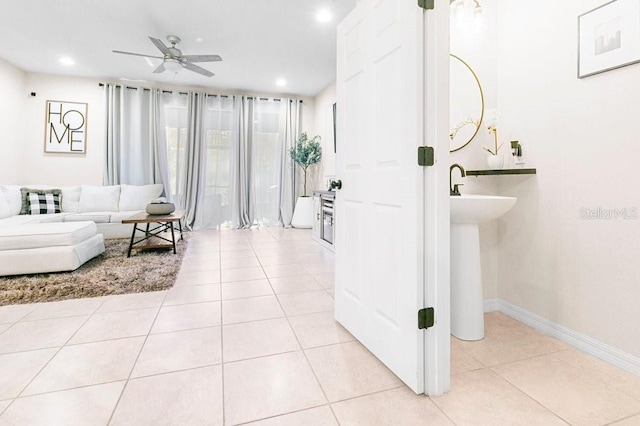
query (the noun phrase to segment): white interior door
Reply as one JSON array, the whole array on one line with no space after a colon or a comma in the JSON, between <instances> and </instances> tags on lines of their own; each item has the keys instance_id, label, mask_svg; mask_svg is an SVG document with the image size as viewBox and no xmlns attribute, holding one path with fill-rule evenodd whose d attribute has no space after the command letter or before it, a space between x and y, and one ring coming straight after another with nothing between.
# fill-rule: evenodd
<instances>
[{"instance_id":1,"label":"white interior door","mask_svg":"<svg viewBox=\"0 0 640 426\"><path fill-rule=\"evenodd\" d=\"M427 12L419 8L416 0L361 0L353 11L338 27L337 92L338 125L336 175L343 183L336 199L336 319L416 393L440 394L448 390L449 377L448 236L449 229L448 190L448 0L437 0L436 10ZM423 145L435 146L437 157L436 167L423 168L417 164L417 148ZM436 326L426 331L417 329L418 310L428 306L436 308ZM436 111L441 115L425 121L426 111Z\"/></svg>"}]
</instances>

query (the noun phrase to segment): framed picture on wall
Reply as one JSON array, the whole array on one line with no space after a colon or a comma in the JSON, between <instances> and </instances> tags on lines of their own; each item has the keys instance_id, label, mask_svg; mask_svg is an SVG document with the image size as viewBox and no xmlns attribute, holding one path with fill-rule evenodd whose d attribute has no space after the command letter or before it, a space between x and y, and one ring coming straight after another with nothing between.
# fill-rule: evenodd
<instances>
[{"instance_id":1,"label":"framed picture on wall","mask_svg":"<svg viewBox=\"0 0 640 426\"><path fill-rule=\"evenodd\" d=\"M337 125L337 103L332 104L333 125L333 135L334 149L334 153L338 152L337 151L336 138L337 129L336 131Z\"/></svg>"},{"instance_id":2,"label":"framed picture on wall","mask_svg":"<svg viewBox=\"0 0 640 426\"><path fill-rule=\"evenodd\" d=\"M51 153L85 154L86 148L87 110L88 108L87 103L80 103L60 101L47 100L45 114L45 136L44 153Z\"/></svg>"},{"instance_id":3,"label":"framed picture on wall","mask_svg":"<svg viewBox=\"0 0 640 426\"><path fill-rule=\"evenodd\" d=\"M640 0L615 0L578 16L578 78L582 78L640 62Z\"/></svg>"}]
</instances>

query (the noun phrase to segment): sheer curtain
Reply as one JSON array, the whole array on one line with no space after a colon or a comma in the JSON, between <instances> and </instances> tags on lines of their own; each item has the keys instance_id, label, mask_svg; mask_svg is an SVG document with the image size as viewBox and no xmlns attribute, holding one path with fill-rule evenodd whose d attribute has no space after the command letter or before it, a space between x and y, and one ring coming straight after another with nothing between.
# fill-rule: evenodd
<instances>
[{"instance_id":1,"label":"sheer curtain","mask_svg":"<svg viewBox=\"0 0 640 426\"><path fill-rule=\"evenodd\" d=\"M262 99L256 99L254 111L253 145L252 166L254 202L255 220L259 225L271 226L282 224L280 220L280 194L283 183L282 169L283 165L283 145L281 121L282 105L287 102Z\"/></svg>"},{"instance_id":2,"label":"sheer curtain","mask_svg":"<svg viewBox=\"0 0 640 426\"><path fill-rule=\"evenodd\" d=\"M277 225L290 226L295 199L294 189L295 185L295 169L288 153L299 132L300 112L300 104L298 100L242 97L237 107L238 127L239 131L236 155L233 159L236 163L233 169L234 175L234 208L232 218L232 228L246 228L254 225L273 226Z\"/></svg>"},{"instance_id":3,"label":"sheer curtain","mask_svg":"<svg viewBox=\"0 0 640 426\"><path fill-rule=\"evenodd\" d=\"M165 119L165 128L168 152L170 192L172 199L179 208L187 210L187 224L196 229L216 228L230 221L232 147L234 138L234 99L230 97L213 96L202 93L164 93L162 102Z\"/></svg>"},{"instance_id":4,"label":"sheer curtain","mask_svg":"<svg viewBox=\"0 0 640 426\"><path fill-rule=\"evenodd\" d=\"M198 229L215 228L231 221L231 196L232 180L231 167L235 160L233 148L237 135L234 125L234 98L225 96L208 96L204 106L205 110L203 115L204 125L205 156L204 167L204 185L201 202L199 206L195 227Z\"/></svg>"},{"instance_id":5,"label":"sheer curtain","mask_svg":"<svg viewBox=\"0 0 640 426\"><path fill-rule=\"evenodd\" d=\"M204 93L182 93L140 89L133 90L116 86L107 86L107 150L105 170L105 184L127 183L132 184L163 183L166 197L180 209L186 210L185 225L196 230L221 227L244 228L255 226L290 226L295 200L295 168L289 156L289 149L299 135L301 106L299 100L208 95Z\"/></svg>"},{"instance_id":6,"label":"sheer curtain","mask_svg":"<svg viewBox=\"0 0 640 426\"><path fill-rule=\"evenodd\" d=\"M166 154L167 150L163 126L163 116L158 91L139 88L125 87L107 84L105 88L106 111L107 115L106 150L104 176L104 183L108 185L127 184L139 185L144 184L161 183L167 187L168 179L167 161Z\"/></svg>"}]
</instances>

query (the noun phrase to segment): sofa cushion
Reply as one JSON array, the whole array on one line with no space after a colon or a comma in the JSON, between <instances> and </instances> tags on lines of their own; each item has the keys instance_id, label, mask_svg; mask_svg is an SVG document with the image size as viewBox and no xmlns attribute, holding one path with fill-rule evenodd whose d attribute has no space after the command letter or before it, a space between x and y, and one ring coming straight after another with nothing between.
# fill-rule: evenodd
<instances>
[{"instance_id":1,"label":"sofa cushion","mask_svg":"<svg viewBox=\"0 0 640 426\"><path fill-rule=\"evenodd\" d=\"M120 186L98 186L82 185L81 190L78 209L78 212L82 213L87 212L111 212L118 211L118 207L120 194Z\"/></svg>"},{"instance_id":2,"label":"sofa cushion","mask_svg":"<svg viewBox=\"0 0 640 426\"><path fill-rule=\"evenodd\" d=\"M31 222L34 223L54 223L63 222L65 218L68 215L65 213L57 213L57 214L35 215L26 215L37 219L37 222ZM26 217L22 215L20 216L17 217Z\"/></svg>"},{"instance_id":3,"label":"sofa cushion","mask_svg":"<svg viewBox=\"0 0 640 426\"><path fill-rule=\"evenodd\" d=\"M40 223L42 218L49 218L55 216L62 216L60 215L14 215L7 218L0 220L0 227L11 227L23 225L28 224L35 224Z\"/></svg>"},{"instance_id":4,"label":"sofa cushion","mask_svg":"<svg viewBox=\"0 0 640 426\"><path fill-rule=\"evenodd\" d=\"M65 216L64 219L65 222L72 222L91 221L97 223L109 223L112 212L87 212L83 213L70 213Z\"/></svg>"},{"instance_id":5,"label":"sofa cushion","mask_svg":"<svg viewBox=\"0 0 640 426\"><path fill-rule=\"evenodd\" d=\"M41 247L39 248L15 250L6 250L0 251L0 276L7 275L35 274L75 270L89 260L97 256L105 251L103 236L102 234L96 234L83 241L76 245L70 246ZM39 259L35 263L33 259Z\"/></svg>"},{"instance_id":6,"label":"sofa cushion","mask_svg":"<svg viewBox=\"0 0 640 426\"><path fill-rule=\"evenodd\" d=\"M2 192L9 206L10 214L11 216L19 214L21 209L21 197L20 186L16 185L4 185L0 187L0 192Z\"/></svg>"},{"instance_id":7,"label":"sofa cushion","mask_svg":"<svg viewBox=\"0 0 640 426\"><path fill-rule=\"evenodd\" d=\"M144 210L147 204L149 204L153 199L158 198L162 194L163 188L163 184L153 184L149 185L142 185L138 186L132 185L121 185L121 191L119 203L119 211Z\"/></svg>"},{"instance_id":8,"label":"sofa cushion","mask_svg":"<svg viewBox=\"0 0 640 426\"><path fill-rule=\"evenodd\" d=\"M62 193L62 212L78 212L80 195L81 193L81 186L69 186L67 187L61 187Z\"/></svg>"},{"instance_id":9,"label":"sofa cushion","mask_svg":"<svg viewBox=\"0 0 640 426\"><path fill-rule=\"evenodd\" d=\"M20 188L21 194L21 215L30 214L34 214L61 213L61 189L40 189L25 187Z\"/></svg>"},{"instance_id":10,"label":"sofa cushion","mask_svg":"<svg viewBox=\"0 0 640 426\"><path fill-rule=\"evenodd\" d=\"M127 219L137 214L141 213L141 211L139 210L134 210L132 211L125 211L117 212L112 214L110 219L110 223L121 223L123 219Z\"/></svg>"},{"instance_id":11,"label":"sofa cushion","mask_svg":"<svg viewBox=\"0 0 640 426\"><path fill-rule=\"evenodd\" d=\"M8 203L2 191L0 191L0 219L2 219L7 218L11 216L10 208Z\"/></svg>"},{"instance_id":12,"label":"sofa cushion","mask_svg":"<svg viewBox=\"0 0 640 426\"><path fill-rule=\"evenodd\" d=\"M97 233L97 229L95 223L91 222L79 222L75 223L62 223L40 224L22 227L0 227L0 251L5 250L15 250L59 246L73 246L89 238Z\"/></svg>"}]
</instances>

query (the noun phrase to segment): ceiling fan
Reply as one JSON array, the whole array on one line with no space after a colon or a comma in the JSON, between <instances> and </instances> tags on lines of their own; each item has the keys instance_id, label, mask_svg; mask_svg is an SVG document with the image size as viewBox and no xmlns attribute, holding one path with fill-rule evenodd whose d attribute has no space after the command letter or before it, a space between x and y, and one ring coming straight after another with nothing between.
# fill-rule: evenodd
<instances>
[{"instance_id":1,"label":"ceiling fan","mask_svg":"<svg viewBox=\"0 0 640 426\"><path fill-rule=\"evenodd\" d=\"M163 63L158 66L153 72L156 73L161 73L166 70L171 71L176 73L184 68L210 78L215 74L193 63L196 62L210 62L223 61L219 55L183 55L181 51L175 46L182 40L178 37L173 35L168 35L167 38L172 47L167 47L161 40L148 36L153 43L162 53L164 57L121 51L113 50L114 53L138 56L149 58L163 59Z\"/></svg>"}]
</instances>

